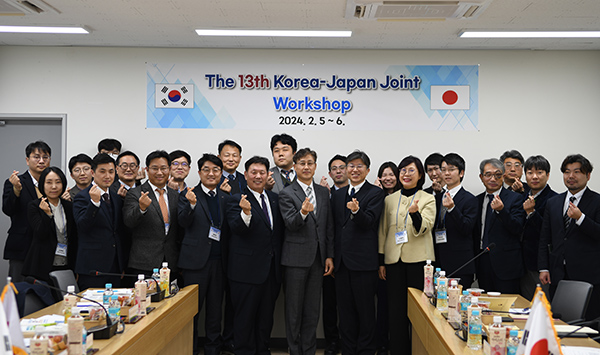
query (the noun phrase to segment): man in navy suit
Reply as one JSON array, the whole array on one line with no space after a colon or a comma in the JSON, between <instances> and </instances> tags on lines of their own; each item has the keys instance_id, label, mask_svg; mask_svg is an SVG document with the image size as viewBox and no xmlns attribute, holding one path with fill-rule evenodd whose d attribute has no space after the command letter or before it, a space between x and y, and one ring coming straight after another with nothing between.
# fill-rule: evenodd
<instances>
[{"instance_id":1,"label":"man in navy suit","mask_svg":"<svg viewBox=\"0 0 600 355\"><path fill-rule=\"evenodd\" d=\"M204 154L198 161L200 184L193 188L188 188L180 194L178 208L179 225L185 229L179 260L179 266L182 271L185 286L195 284L199 284L199 311L206 300L206 316L205 321L206 341L204 345L204 355L219 355L222 346L221 329L221 320L222 306L226 276L225 251L222 243L225 214L225 193L217 189L222 169L222 161L216 156L212 154ZM199 312L194 318L194 354L200 353L197 344L197 328Z\"/></svg>"},{"instance_id":2,"label":"man in navy suit","mask_svg":"<svg viewBox=\"0 0 600 355\"><path fill-rule=\"evenodd\" d=\"M9 269L8 273L13 282L23 281L22 271L25 258L28 252L32 239L32 232L28 222L28 206L29 202L41 197L38 187L38 182L41 172L50 165L51 155L51 149L44 141L36 141L28 145L25 150L28 170L20 176L18 171L14 171L4 184L2 210L11 220L11 225L9 229L4 250L4 259L9 261Z\"/></svg>"},{"instance_id":3,"label":"man in navy suit","mask_svg":"<svg viewBox=\"0 0 600 355\"><path fill-rule=\"evenodd\" d=\"M238 171L237 170L242 158L242 147L234 141L230 140L225 140L218 145L219 157L223 163L222 177L220 177L219 186L222 191L232 195L241 193L247 186L244 174Z\"/></svg>"},{"instance_id":4,"label":"man in navy suit","mask_svg":"<svg viewBox=\"0 0 600 355\"><path fill-rule=\"evenodd\" d=\"M520 194L503 188L504 166L500 160L493 158L482 161L480 165L480 178L486 188L485 192L477 196L478 202L476 224L473 232L474 251L478 253L486 249L493 242L497 246L481 256L476 263L476 272L480 287L488 291L498 291L504 293L520 293L520 279L524 272L520 240L525 216L522 206L523 198Z\"/></svg>"},{"instance_id":5,"label":"man in navy suit","mask_svg":"<svg viewBox=\"0 0 600 355\"><path fill-rule=\"evenodd\" d=\"M562 163L561 168L565 185L568 191L553 197L547 201L540 238L538 261L540 272L539 279L544 284L550 283L550 293L553 294L560 280L576 280L588 282L594 285L591 299L587 310L586 319L591 320L600 316L600 273L597 272L600 268L600 195L586 187L593 168L589 160L579 154L567 156Z\"/></svg>"},{"instance_id":6,"label":"man in navy suit","mask_svg":"<svg viewBox=\"0 0 600 355\"><path fill-rule=\"evenodd\" d=\"M228 243L228 273L234 310L234 338L236 355L269 354L269 341L272 328L274 307L281 285L281 241L283 233L283 222L278 204L278 195L265 190L268 174L269 162L267 158L255 156L245 162L245 175L248 186L245 190L229 199L226 210L230 236Z\"/></svg>"},{"instance_id":7,"label":"man in navy suit","mask_svg":"<svg viewBox=\"0 0 600 355\"><path fill-rule=\"evenodd\" d=\"M504 165L505 169L505 173L503 179L503 187L508 190L527 195L529 191L529 186L521 181L521 178L523 174L524 159L521 153L516 150L510 150L505 152L501 155L500 160Z\"/></svg>"},{"instance_id":8,"label":"man in navy suit","mask_svg":"<svg viewBox=\"0 0 600 355\"><path fill-rule=\"evenodd\" d=\"M435 242L436 264L448 273L452 273L466 263L474 256L472 238L473 229L477 215L477 199L461 185L465 172L465 161L461 156L455 153L449 153L441 159L441 175L446 186L445 192L435 195L436 201ZM461 279L460 283L465 289L471 287L475 270L475 266L473 261L453 276Z\"/></svg>"},{"instance_id":9,"label":"man in navy suit","mask_svg":"<svg viewBox=\"0 0 600 355\"><path fill-rule=\"evenodd\" d=\"M332 193L331 201L335 230L335 252L334 263L336 272L335 277L343 354L352 354L375 353L376 349L375 337L376 321L375 298L377 286L379 261L378 256L378 226L385 196L385 191L365 181L369 172L370 158L363 151L355 151L347 157L347 172L351 184Z\"/></svg>"},{"instance_id":10,"label":"man in navy suit","mask_svg":"<svg viewBox=\"0 0 600 355\"><path fill-rule=\"evenodd\" d=\"M424 189L424 191L431 194L435 196L442 193L443 188L444 184L443 177L441 171L441 163L444 156L439 153L431 153L426 159L424 163L424 167L427 174L432 183L430 187Z\"/></svg>"},{"instance_id":11,"label":"man in navy suit","mask_svg":"<svg viewBox=\"0 0 600 355\"><path fill-rule=\"evenodd\" d=\"M296 173L293 167L293 157L297 149L297 142L292 136L283 133L274 135L271 139L270 146L272 153L275 167L271 168L266 188L276 193L278 193L293 182L296 178Z\"/></svg>"},{"instance_id":12,"label":"man in navy suit","mask_svg":"<svg viewBox=\"0 0 600 355\"><path fill-rule=\"evenodd\" d=\"M539 283L538 257L540 234L547 201L558 193L553 191L547 183L549 178L550 170L550 163L542 155L529 157L525 162L524 167L527 184L530 189L523 204L523 208L526 214L526 218L522 235L522 246L525 270L525 274L521 279L521 295L528 299L532 298ZM544 286L545 291L548 292L548 287Z\"/></svg>"},{"instance_id":13,"label":"man in navy suit","mask_svg":"<svg viewBox=\"0 0 600 355\"><path fill-rule=\"evenodd\" d=\"M79 275L78 283L81 289L93 287L98 288L104 288L105 283L112 283L114 287L120 287L120 276L91 276L90 271L98 271L108 273L121 273L125 267L125 256L122 249L122 236L124 232L122 221L122 198L110 188L115 176L115 162L107 153L101 153L94 157L92 168L94 180L92 184L75 196L73 209L78 231L78 247L75 270Z\"/></svg>"}]
</instances>

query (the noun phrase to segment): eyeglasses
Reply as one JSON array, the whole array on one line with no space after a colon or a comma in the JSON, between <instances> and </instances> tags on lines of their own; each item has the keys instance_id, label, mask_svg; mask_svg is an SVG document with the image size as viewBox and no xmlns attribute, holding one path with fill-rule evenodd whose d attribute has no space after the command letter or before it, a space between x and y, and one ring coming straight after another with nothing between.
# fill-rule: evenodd
<instances>
[{"instance_id":1,"label":"eyeglasses","mask_svg":"<svg viewBox=\"0 0 600 355\"><path fill-rule=\"evenodd\" d=\"M171 163L172 166L176 168L180 166L184 169L189 168L189 164L185 162L177 162L175 161Z\"/></svg>"},{"instance_id":2,"label":"eyeglasses","mask_svg":"<svg viewBox=\"0 0 600 355\"><path fill-rule=\"evenodd\" d=\"M297 163L296 164L302 167L306 166L311 167L315 165L315 162L313 161L300 161Z\"/></svg>"},{"instance_id":3,"label":"eyeglasses","mask_svg":"<svg viewBox=\"0 0 600 355\"><path fill-rule=\"evenodd\" d=\"M168 172L169 171L169 167L167 166L163 166L159 167L155 166L152 166L148 168L149 170L150 171L154 173L158 172L159 170L164 173Z\"/></svg>"},{"instance_id":4,"label":"eyeglasses","mask_svg":"<svg viewBox=\"0 0 600 355\"><path fill-rule=\"evenodd\" d=\"M34 155L30 156L30 160L31 159L35 161L39 161L42 160L46 161L50 160L50 156L48 155L42 155L44 156L37 155Z\"/></svg>"},{"instance_id":5,"label":"eyeglasses","mask_svg":"<svg viewBox=\"0 0 600 355\"><path fill-rule=\"evenodd\" d=\"M400 170L400 175L406 175L410 176L415 174L416 170L414 169L406 169L404 168Z\"/></svg>"},{"instance_id":6,"label":"eyeglasses","mask_svg":"<svg viewBox=\"0 0 600 355\"><path fill-rule=\"evenodd\" d=\"M124 170L127 170L128 168L132 170L136 169L138 166L138 164L134 163L126 164L128 163L121 163L118 167Z\"/></svg>"},{"instance_id":7,"label":"eyeglasses","mask_svg":"<svg viewBox=\"0 0 600 355\"><path fill-rule=\"evenodd\" d=\"M495 173L492 173L488 172L482 175L486 179L491 179L493 177L497 180L501 179L503 176L503 174L499 172Z\"/></svg>"},{"instance_id":8,"label":"eyeglasses","mask_svg":"<svg viewBox=\"0 0 600 355\"><path fill-rule=\"evenodd\" d=\"M459 169L457 168L442 168L441 171L443 173L447 173L447 172L451 173Z\"/></svg>"},{"instance_id":9,"label":"eyeglasses","mask_svg":"<svg viewBox=\"0 0 600 355\"><path fill-rule=\"evenodd\" d=\"M342 165L338 166L331 166L330 171L342 171L346 169L346 165Z\"/></svg>"},{"instance_id":10,"label":"eyeglasses","mask_svg":"<svg viewBox=\"0 0 600 355\"><path fill-rule=\"evenodd\" d=\"M352 164L348 164L347 167L347 169L351 170L356 169L361 170L366 167L365 166L365 165L360 164L356 165Z\"/></svg>"},{"instance_id":11,"label":"eyeglasses","mask_svg":"<svg viewBox=\"0 0 600 355\"><path fill-rule=\"evenodd\" d=\"M505 167L510 169L511 168L514 166L514 167L518 169L518 168L522 167L522 164L517 162L518 163L514 163L514 164L510 162L508 162L504 164Z\"/></svg>"},{"instance_id":12,"label":"eyeglasses","mask_svg":"<svg viewBox=\"0 0 600 355\"><path fill-rule=\"evenodd\" d=\"M75 174L78 174L82 172L87 173L92 169L90 167L86 166L87 167L79 168L75 168L71 171Z\"/></svg>"},{"instance_id":13,"label":"eyeglasses","mask_svg":"<svg viewBox=\"0 0 600 355\"><path fill-rule=\"evenodd\" d=\"M220 167L216 167L212 168L205 167L201 169L202 174L203 173L208 174L211 172L214 174L218 174L221 173L221 169Z\"/></svg>"}]
</instances>

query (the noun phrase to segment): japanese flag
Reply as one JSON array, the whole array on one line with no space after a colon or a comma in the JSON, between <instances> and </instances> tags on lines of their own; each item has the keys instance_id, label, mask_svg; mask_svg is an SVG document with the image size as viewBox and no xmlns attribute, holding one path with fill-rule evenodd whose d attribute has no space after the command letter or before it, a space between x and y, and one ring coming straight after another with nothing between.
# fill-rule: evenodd
<instances>
[{"instance_id":1,"label":"japanese flag","mask_svg":"<svg viewBox=\"0 0 600 355\"><path fill-rule=\"evenodd\" d=\"M163 84L155 84L155 108L194 108L194 84Z\"/></svg>"},{"instance_id":2,"label":"japanese flag","mask_svg":"<svg viewBox=\"0 0 600 355\"><path fill-rule=\"evenodd\" d=\"M430 87L431 107L432 110L468 110L470 107L470 86L466 85L453 85L439 86L433 85Z\"/></svg>"}]
</instances>

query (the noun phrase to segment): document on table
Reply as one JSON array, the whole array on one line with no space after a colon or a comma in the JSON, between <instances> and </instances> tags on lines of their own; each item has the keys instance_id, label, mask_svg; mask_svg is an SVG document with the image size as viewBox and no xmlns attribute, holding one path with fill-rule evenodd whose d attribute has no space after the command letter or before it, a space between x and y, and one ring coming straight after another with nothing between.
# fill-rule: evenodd
<instances>
[{"instance_id":1,"label":"document on table","mask_svg":"<svg viewBox=\"0 0 600 355\"><path fill-rule=\"evenodd\" d=\"M562 346L562 349L563 355L600 355L600 348L583 347L571 346Z\"/></svg>"}]
</instances>

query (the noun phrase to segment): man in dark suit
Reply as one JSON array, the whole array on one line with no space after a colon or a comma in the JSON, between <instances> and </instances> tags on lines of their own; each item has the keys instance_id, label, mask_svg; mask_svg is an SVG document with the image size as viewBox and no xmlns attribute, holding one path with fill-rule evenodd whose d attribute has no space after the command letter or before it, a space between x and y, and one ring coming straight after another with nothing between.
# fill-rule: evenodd
<instances>
[{"instance_id":1,"label":"man in dark suit","mask_svg":"<svg viewBox=\"0 0 600 355\"><path fill-rule=\"evenodd\" d=\"M188 187L185 181L191 170L191 156L186 152L182 150L176 150L169 153L171 163L170 168L170 176L168 186L180 193Z\"/></svg>"},{"instance_id":2,"label":"man in dark suit","mask_svg":"<svg viewBox=\"0 0 600 355\"><path fill-rule=\"evenodd\" d=\"M281 285L281 241L284 227L279 208L277 194L265 190L268 174L269 163L267 158L255 156L245 162L245 175L248 187L240 194L228 199L226 211L230 235L228 243L228 273L234 309L234 338L236 355L269 354L269 343L273 322L274 307Z\"/></svg>"},{"instance_id":3,"label":"man in dark suit","mask_svg":"<svg viewBox=\"0 0 600 355\"><path fill-rule=\"evenodd\" d=\"M516 150L510 150L503 153L500 158L500 161L504 164L505 170L503 185L504 188L527 196L529 189L527 183L522 182L521 179L523 172L524 159L520 152Z\"/></svg>"},{"instance_id":4,"label":"man in dark suit","mask_svg":"<svg viewBox=\"0 0 600 355\"><path fill-rule=\"evenodd\" d=\"M458 269L474 256L472 238L473 229L477 215L477 199L461 185L465 172L465 161L461 156L455 153L450 153L442 158L441 167L441 175L446 186L444 193L436 194L436 209L437 213L435 224L436 229L434 242L436 257L435 264L450 274ZM461 270L454 277L460 278L460 283L465 289L471 287L476 266L471 262Z\"/></svg>"},{"instance_id":5,"label":"man in dark suit","mask_svg":"<svg viewBox=\"0 0 600 355\"><path fill-rule=\"evenodd\" d=\"M538 261L540 272L539 278L544 285L550 283L550 293L553 294L560 280L577 280L591 283L594 287L585 318L591 320L600 316L600 273L596 272L600 269L600 220L600 195L586 187L593 168L589 160L579 154L567 156L560 167L565 185L568 191L553 197L547 201L540 238Z\"/></svg>"},{"instance_id":6,"label":"man in dark suit","mask_svg":"<svg viewBox=\"0 0 600 355\"><path fill-rule=\"evenodd\" d=\"M11 220L11 225L8 231L8 235L4 249L4 259L9 261L9 269L8 274L12 279L13 282L23 281L22 271L25 258L29 250L32 238L32 232L28 222L28 206L29 202L41 197L37 184L42 171L50 165L51 155L51 149L44 141L36 141L28 145L25 150L28 169L29 170L20 175L18 171L14 171L11 175L5 182L3 192L3 201L2 210Z\"/></svg>"},{"instance_id":7,"label":"man in dark suit","mask_svg":"<svg viewBox=\"0 0 600 355\"><path fill-rule=\"evenodd\" d=\"M347 169L350 185L333 192L331 200L335 229L335 253L334 262L336 273L335 281L340 321L340 330L342 341L342 354L352 354L375 353L376 348L375 337L376 321L375 298L378 276L378 226L385 196L385 191L365 181L369 172L370 158L362 151L355 151L347 157Z\"/></svg>"},{"instance_id":8,"label":"man in dark suit","mask_svg":"<svg viewBox=\"0 0 600 355\"><path fill-rule=\"evenodd\" d=\"M539 282L538 258L540 234L547 200L557 194L550 187L547 183L549 178L550 170L550 163L542 155L528 157L525 163L524 167L527 184L530 188L527 197L523 203L523 208L526 214L522 236L522 246L525 270L525 274L521 279L521 295L527 299L531 299ZM545 292L548 292L548 286L543 286Z\"/></svg>"},{"instance_id":9,"label":"man in dark suit","mask_svg":"<svg viewBox=\"0 0 600 355\"><path fill-rule=\"evenodd\" d=\"M92 168L94 180L90 186L76 195L73 208L78 230L78 247L75 270L79 275L78 283L81 289L93 287L103 289L106 283L112 283L114 287L120 287L120 277L110 276L93 276L89 273L94 270L107 273L121 273L125 267L125 257L122 247L122 238L124 231L122 220L122 200L117 194L109 188L113 182L115 175L115 162L107 153L101 153L92 159Z\"/></svg>"},{"instance_id":10,"label":"man in dark suit","mask_svg":"<svg viewBox=\"0 0 600 355\"><path fill-rule=\"evenodd\" d=\"M219 355L223 344L221 336L221 320L222 306L226 276L226 259L222 241L225 216L225 198L226 194L217 188L222 170L222 161L216 156L212 154L204 154L198 161L200 184L193 188L188 188L179 196L178 221L181 227L185 229L178 265L182 272L185 286L195 284L199 285L198 313L194 320L194 354L198 354L197 337L198 332L197 327L199 313L206 299L206 316L205 321L206 341L204 345L204 355Z\"/></svg>"},{"instance_id":11,"label":"man in dark suit","mask_svg":"<svg viewBox=\"0 0 600 355\"><path fill-rule=\"evenodd\" d=\"M477 254L493 243L497 246L481 256L476 262L476 272L480 287L488 291L498 291L504 293L520 293L520 279L524 272L522 261L521 245L520 241L525 215L522 205L523 201L522 195L506 189L502 187L504 172L504 166L500 160L493 158L482 161L480 165L480 178L486 188L485 192L477 196L478 202L476 223L473 233L474 250Z\"/></svg>"},{"instance_id":12,"label":"man in dark suit","mask_svg":"<svg viewBox=\"0 0 600 355\"><path fill-rule=\"evenodd\" d=\"M293 157L297 149L297 142L293 137L284 133L275 135L272 137L270 145L275 166L270 169L269 176L266 187L269 190L278 193L293 182L296 178L296 173L293 168Z\"/></svg>"},{"instance_id":13,"label":"man in dark suit","mask_svg":"<svg viewBox=\"0 0 600 355\"><path fill-rule=\"evenodd\" d=\"M442 193L443 188L444 184L443 177L441 173L441 164L443 155L439 153L431 153L426 159L424 163L424 167L427 174L432 183L430 187L424 189L424 191L431 194L435 196Z\"/></svg>"},{"instance_id":14,"label":"man in dark suit","mask_svg":"<svg viewBox=\"0 0 600 355\"><path fill-rule=\"evenodd\" d=\"M127 193L130 189L141 185L141 181L137 180L139 174L140 164L140 159L136 154L130 151L124 151L117 156L116 163L116 171L115 180L110 188L124 199Z\"/></svg>"},{"instance_id":15,"label":"man in dark suit","mask_svg":"<svg viewBox=\"0 0 600 355\"><path fill-rule=\"evenodd\" d=\"M317 154L309 148L302 148L294 156L294 169L298 177L291 185L283 189L279 196L279 203L285 226L281 263L284 267L285 316L286 332L290 355L316 354L316 331L319 319L320 299L323 277L331 275L333 271L333 258L334 252L333 239L334 235L328 188L315 184L313 180L316 169Z\"/></svg>"},{"instance_id":16,"label":"man in dark suit","mask_svg":"<svg viewBox=\"0 0 600 355\"><path fill-rule=\"evenodd\" d=\"M238 194L246 188L247 184L244 175L237 170L242 158L242 147L234 141L230 140L225 140L218 145L219 158L223 161L223 169L219 184L221 190L231 195Z\"/></svg>"},{"instance_id":17,"label":"man in dark suit","mask_svg":"<svg viewBox=\"0 0 600 355\"><path fill-rule=\"evenodd\" d=\"M74 201L75 196L81 191L88 187L92 182L92 158L86 154L82 153L71 157L68 165L70 173L71 178L76 182L75 186L67 189L71 198L71 201Z\"/></svg>"},{"instance_id":18,"label":"man in dark suit","mask_svg":"<svg viewBox=\"0 0 600 355\"><path fill-rule=\"evenodd\" d=\"M180 238L177 217L177 208L179 197L177 192L167 186L170 165L169 154L161 149L149 154L146 158L148 180L140 186L132 189L126 195L123 208L123 218L125 225L131 229L132 235L132 242L128 265L130 269L129 273L151 275L154 268L159 268L165 260L171 269L171 280L177 273L177 263L179 255Z\"/></svg>"}]
</instances>

